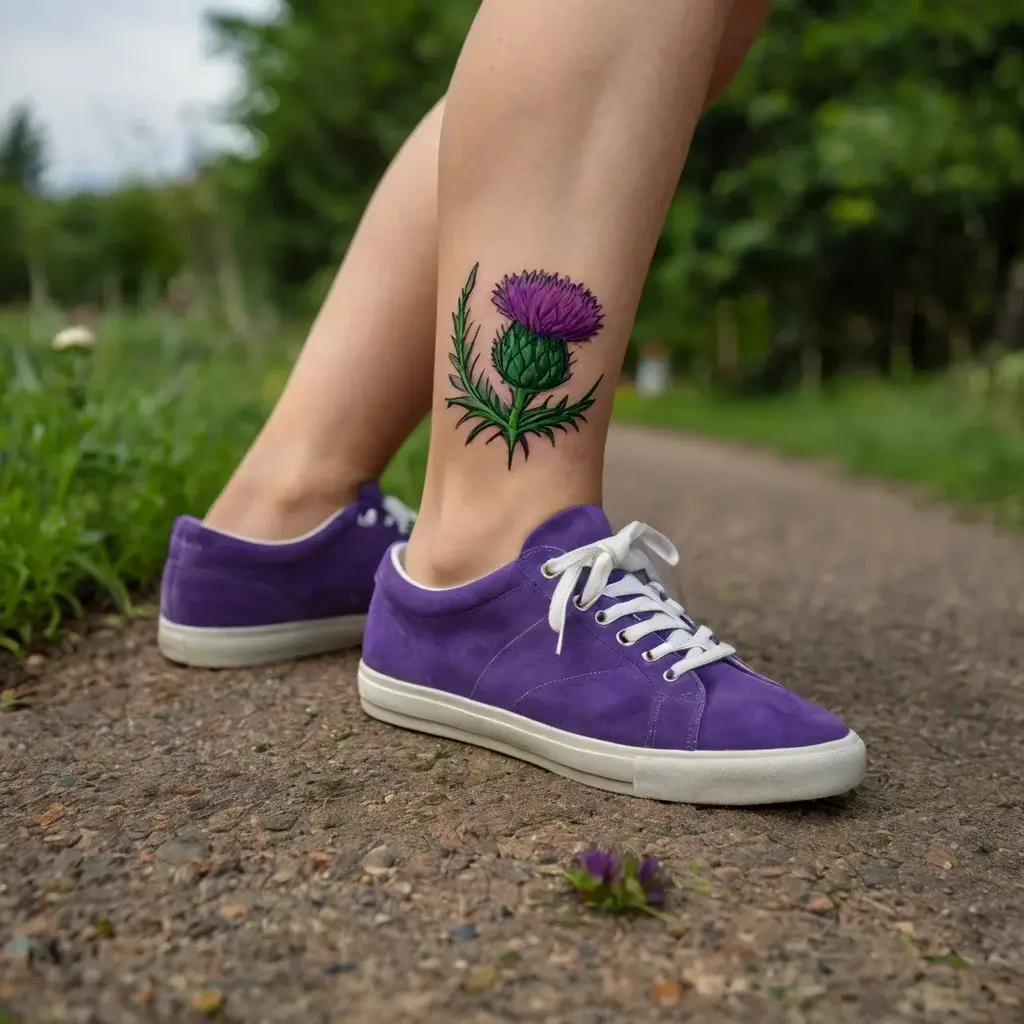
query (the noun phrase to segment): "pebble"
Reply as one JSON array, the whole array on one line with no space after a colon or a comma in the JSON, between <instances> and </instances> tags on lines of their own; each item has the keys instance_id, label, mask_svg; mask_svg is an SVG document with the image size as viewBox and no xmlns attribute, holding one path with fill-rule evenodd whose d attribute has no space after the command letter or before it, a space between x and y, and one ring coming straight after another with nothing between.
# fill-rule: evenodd
<instances>
[{"instance_id":1,"label":"pebble","mask_svg":"<svg viewBox=\"0 0 1024 1024\"><path fill-rule=\"evenodd\" d=\"M449 934L454 941L463 941L472 940L478 938L478 931L475 925L471 924L463 924L452 929Z\"/></svg>"},{"instance_id":2,"label":"pebble","mask_svg":"<svg viewBox=\"0 0 1024 1024\"><path fill-rule=\"evenodd\" d=\"M297 813L286 811L277 811L269 813L261 817L261 823L266 830L274 832L284 832L290 830L295 824L297 820Z\"/></svg>"},{"instance_id":3,"label":"pebble","mask_svg":"<svg viewBox=\"0 0 1024 1024\"><path fill-rule=\"evenodd\" d=\"M208 829L212 832L219 833L227 832L233 829L239 822L244 812L243 807L232 807L214 813L208 820L207 825Z\"/></svg>"},{"instance_id":4,"label":"pebble","mask_svg":"<svg viewBox=\"0 0 1024 1024\"><path fill-rule=\"evenodd\" d=\"M371 850L363 860L363 870L370 875L380 875L388 873L396 864L396 857L394 852L386 843Z\"/></svg>"},{"instance_id":5,"label":"pebble","mask_svg":"<svg viewBox=\"0 0 1024 1024\"><path fill-rule=\"evenodd\" d=\"M325 967L325 973L329 975L334 975L338 974L351 973L357 970L357 964L352 962L333 962Z\"/></svg>"},{"instance_id":6,"label":"pebble","mask_svg":"<svg viewBox=\"0 0 1024 1024\"><path fill-rule=\"evenodd\" d=\"M210 855L211 849L209 844L195 828L188 828L175 838L162 843L156 850L156 857L164 862L175 865L182 865L192 860L199 861L207 859Z\"/></svg>"},{"instance_id":7,"label":"pebble","mask_svg":"<svg viewBox=\"0 0 1024 1024\"><path fill-rule=\"evenodd\" d=\"M79 867L80 873L79 880L81 885L91 885L106 881L113 872L113 863L110 858L99 855L93 855L83 859Z\"/></svg>"},{"instance_id":8,"label":"pebble","mask_svg":"<svg viewBox=\"0 0 1024 1024\"><path fill-rule=\"evenodd\" d=\"M56 964L60 962L60 953L55 939L45 938L34 938L18 933L13 936L4 947L4 954L6 958L27 965L34 962L48 962Z\"/></svg>"}]
</instances>

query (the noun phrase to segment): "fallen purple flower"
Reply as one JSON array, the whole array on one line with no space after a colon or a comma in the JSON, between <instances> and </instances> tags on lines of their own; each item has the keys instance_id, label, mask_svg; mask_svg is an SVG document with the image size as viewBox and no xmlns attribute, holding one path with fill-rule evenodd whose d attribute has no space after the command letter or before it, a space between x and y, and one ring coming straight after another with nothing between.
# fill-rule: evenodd
<instances>
[{"instance_id":1,"label":"fallen purple flower","mask_svg":"<svg viewBox=\"0 0 1024 1024\"><path fill-rule=\"evenodd\" d=\"M598 883L611 884L620 879L621 871L621 864L617 855L612 852L599 849L594 849L578 855L576 859L576 864L589 874Z\"/></svg>"}]
</instances>

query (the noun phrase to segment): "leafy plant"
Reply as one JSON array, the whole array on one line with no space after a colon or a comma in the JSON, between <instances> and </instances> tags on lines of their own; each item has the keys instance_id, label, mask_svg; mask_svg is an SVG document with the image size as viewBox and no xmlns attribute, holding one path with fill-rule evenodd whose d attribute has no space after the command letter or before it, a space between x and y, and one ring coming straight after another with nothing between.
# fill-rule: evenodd
<instances>
[{"instance_id":1,"label":"leafy plant","mask_svg":"<svg viewBox=\"0 0 1024 1024\"><path fill-rule=\"evenodd\" d=\"M582 903L596 910L614 913L638 912L661 917L666 884L661 875L658 859L651 857L638 858L630 853L621 857L614 852L597 848L578 855L565 871L565 878L578 894Z\"/></svg>"}]
</instances>

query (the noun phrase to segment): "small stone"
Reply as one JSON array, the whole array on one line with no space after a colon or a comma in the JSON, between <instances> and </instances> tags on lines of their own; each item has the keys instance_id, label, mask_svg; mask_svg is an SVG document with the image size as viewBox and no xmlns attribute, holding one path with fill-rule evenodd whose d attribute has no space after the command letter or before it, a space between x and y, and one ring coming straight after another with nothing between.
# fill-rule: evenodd
<instances>
[{"instance_id":1,"label":"small stone","mask_svg":"<svg viewBox=\"0 0 1024 1024\"><path fill-rule=\"evenodd\" d=\"M954 862L948 853L942 850L934 850L929 852L925 859L927 863L944 871L950 871L954 866Z\"/></svg>"},{"instance_id":2,"label":"small stone","mask_svg":"<svg viewBox=\"0 0 1024 1024\"><path fill-rule=\"evenodd\" d=\"M7 959L24 963L29 961L31 953L31 942L29 938L21 934L16 934L7 942L4 948L4 954Z\"/></svg>"},{"instance_id":3,"label":"small stone","mask_svg":"<svg viewBox=\"0 0 1024 1024\"><path fill-rule=\"evenodd\" d=\"M684 988L682 983L677 980L657 984L652 987L650 994L650 1000L656 1006L673 1006L678 1004L682 999Z\"/></svg>"},{"instance_id":4,"label":"small stone","mask_svg":"<svg viewBox=\"0 0 1024 1024\"><path fill-rule=\"evenodd\" d=\"M452 929L449 934L453 941L466 941L478 938L478 931L475 925L471 924L463 924Z\"/></svg>"},{"instance_id":5,"label":"small stone","mask_svg":"<svg viewBox=\"0 0 1024 1024\"><path fill-rule=\"evenodd\" d=\"M357 971L357 964L352 962L334 962L327 965L324 970L326 974L333 975L351 973Z\"/></svg>"},{"instance_id":6,"label":"small stone","mask_svg":"<svg viewBox=\"0 0 1024 1024\"><path fill-rule=\"evenodd\" d=\"M228 832L234 828L240 821L244 812L243 807L230 807L215 813L209 818L206 826L211 832L218 833Z\"/></svg>"},{"instance_id":7,"label":"small stone","mask_svg":"<svg viewBox=\"0 0 1024 1024\"><path fill-rule=\"evenodd\" d=\"M20 933L14 935L4 947L4 954L7 959L20 963L24 966L34 963L59 963L61 958L59 949L55 940L51 938L39 937L31 937Z\"/></svg>"},{"instance_id":8,"label":"small stone","mask_svg":"<svg viewBox=\"0 0 1024 1024\"><path fill-rule=\"evenodd\" d=\"M707 966L702 961L698 961L684 971L685 981L692 985L695 992L700 996L711 997L720 996L726 989L726 978L722 975L707 970Z\"/></svg>"},{"instance_id":9,"label":"small stone","mask_svg":"<svg viewBox=\"0 0 1024 1024\"><path fill-rule=\"evenodd\" d=\"M372 876L387 874L396 865L396 857L394 852L386 843L370 851L364 859L362 864L364 871Z\"/></svg>"},{"instance_id":10,"label":"small stone","mask_svg":"<svg viewBox=\"0 0 1024 1024\"><path fill-rule=\"evenodd\" d=\"M881 888L893 886L896 882L897 878L896 873L891 867L883 864L876 864L866 869L861 875L861 879L866 885L876 888Z\"/></svg>"},{"instance_id":11,"label":"small stone","mask_svg":"<svg viewBox=\"0 0 1024 1024\"><path fill-rule=\"evenodd\" d=\"M193 861L188 861L174 869L172 877L174 884L186 887L194 886L206 876L208 866L205 862Z\"/></svg>"},{"instance_id":12,"label":"small stone","mask_svg":"<svg viewBox=\"0 0 1024 1024\"><path fill-rule=\"evenodd\" d=\"M73 787L76 780L74 776L67 776L59 779L56 784L59 788L68 789Z\"/></svg>"},{"instance_id":13,"label":"small stone","mask_svg":"<svg viewBox=\"0 0 1024 1024\"><path fill-rule=\"evenodd\" d=\"M239 903L224 903L218 909L218 915L225 920L237 920L244 917L248 914L248 908L245 904Z\"/></svg>"},{"instance_id":14,"label":"small stone","mask_svg":"<svg viewBox=\"0 0 1024 1024\"><path fill-rule=\"evenodd\" d=\"M342 880L349 877L355 873L359 867L359 853L354 850L346 850L339 853L331 863L328 872L329 879Z\"/></svg>"},{"instance_id":15,"label":"small stone","mask_svg":"<svg viewBox=\"0 0 1024 1024\"><path fill-rule=\"evenodd\" d=\"M192 1006L198 1012L210 1016L218 1015L224 1006L225 1000L223 993L215 989L207 989L194 994L191 999Z\"/></svg>"},{"instance_id":16,"label":"small stone","mask_svg":"<svg viewBox=\"0 0 1024 1024\"><path fill-rule=\"evenodd\" d=\"M579 960L581 965L588 968L594 968L600 965L600 958L597 951L589 947L582 947L579 951Z\"/></svg>"},{"instance_id":17,"label":"small stone","mask_svg":"<svg viewBox=\"0 0 1024 1024\"><path fill-rule=\"evenodd\" d=\"M463 987L466 992L472 994L481 994L491 988L499 976L498 968L493 965L482 965L473 968L469 971L463 983Z\"/></svg>"},{"instance_id":18,"label":"small stone","mask_svg":"<svg viewBox=\"0 0 1024 1024\"><path fill-rule=\"evenodd\" d=\"M823 894L819 894L812 897L808 902L806 907L809 912L823 914L835 909L835 905L829 897Z\"/></svg>"},{"instance_id":19,"label":"small stone","mask_svg":"<svg viewBox=\"0 0 1024 1024\"><path fill-rule=\"evenodd\" d=\"M147 980L139 984L133 996L134 1003L141 1005L147 1005L153 1002L155 994L153 983Z\"/></svg>"},{"instance_id":20,"label":"small stone","mask_svg":"<svg viewBox=\"0 0 1024 1024\"><path fill-rule=\"evenodd\" d=\"M42 814L38 820L39 827L43 829L49 829L63 813L64 809L63 805L57 804L53 804Z\"/></svg>"},{"instance_id":21,"label":"small stone","mask_svg":"<svg viewBox=\"0 0 1024 1024\"><path fill-rule=\"evenodd\" d=\"M266 830L274 832L285 832L290 830L295 824L297 820L297 814L289 811L275 811L262 816L261 823Z\"/></svg>"},{"instance_id":22,"label":"small stone","mask_svg":"<svg viewBox=\"0 0 1024 1024\"><path fill-rule=\"evenodd\" d=\"M113 870L113 863L110 858L98 855L94 855L84 858L79 867L79 879L81 886L101 883L108 880Z\"/></svg>"},{"instance_id":23,"label":"small stone","mask_svg":"<svg viewBox=\"0 0 1024 1024\"><path fill-rule=\"evenodd\" d=\"M195 828L188 828L176 837L161 844L155 852L157 858L162 861L174 865L182 865L190 861L204 861L210 856L211 850L209 844Z\"/></svg>"}]
</instances>

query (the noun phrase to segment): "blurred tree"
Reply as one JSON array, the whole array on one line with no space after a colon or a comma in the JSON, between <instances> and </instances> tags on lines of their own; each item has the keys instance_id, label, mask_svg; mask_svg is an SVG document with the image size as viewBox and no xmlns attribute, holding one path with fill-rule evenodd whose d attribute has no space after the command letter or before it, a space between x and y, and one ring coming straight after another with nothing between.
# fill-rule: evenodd
<instances>
[{"instance_id":1,"label":"blurred tree","mask_svg":"<svg viewBox=\"0 0 1024 1024\"><path fill-rule=\"evenodd\" d=\"M29 193L40 192L45 165L45 135L27 104L19 104L10 112L0 133L0 185L15 186Z\"/></svg>"},{"instance_id":2,"label":"blurred tree","mask_svg":"<svg viewBox=\"0 0 1024 1024\"><path fill-rule=\"evenodd\" d=\"M297 296L320 271L339 260L375 184L415 123L443 93L464 35L477 6L476 0L450 0L443 5L424 0L377 0L372 4L340 4L333 0L283 0L280 15L272 23L224 15L213 19L222 46L242 63L247 85L233 112L239 123L250 131L257 151L237 180L248 211L258 211L262 250L267 255L269 275L284 295Z\"/></svg>"},{"instance_id":3,"label":"blurred tree","mask_svg":"<svg viewBox=\"0 0 1024 1024\"><path fill-rule=\"evenodd\" d=\"M734 387L761 391L796 385L814 392L833 372L864 371L901 374L967 360L994 335L1004 346L1024 343L1024 11L1017 0L979 0L968 8L951 0L776 0L768 25L734 84L700 126L655 257L636 327L636 340L670 346L680 369ZM41 134L28 113L12 117L0 148L0 166L38 169L0 174L0 302L51 290L60 301L80 301L86 295L136 303L161 290L177 272L187 267L202 298L243 331L256 297L295 311L324 288L383 169L417 120L443 93L478 0L382 0L360 4L323 0L282 0L272 19L219 16L213 21L221 46L241 64L245 84L230 113L252 142L247 153L209 159L189 180L162 188L128 185L110 195L24 201L41 172Z\"/></svg>"}]
</instances>

